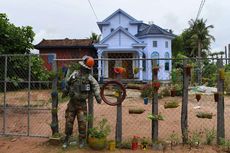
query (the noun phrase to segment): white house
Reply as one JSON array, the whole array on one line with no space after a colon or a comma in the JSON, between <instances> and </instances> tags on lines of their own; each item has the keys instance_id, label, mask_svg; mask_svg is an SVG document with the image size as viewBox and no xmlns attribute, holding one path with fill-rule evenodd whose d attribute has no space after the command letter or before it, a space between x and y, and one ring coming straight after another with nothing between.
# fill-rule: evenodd
<instances>
[{"instance_id":1,"label":"white house","mask_svg":"<svg viewBox=\"0 0 230 153\"><path fill-rule=\"evenodd\" d=\"M117 11L116 11L101 22L97 23L101 31L102 40L98 43L94 45L97 49L98 57L99 59L104 58L114 58L112 59L121 58L137 58L141 59L158 58L171 58L171 40L176 36L170 31L168 31L154 24L146 24L139 20L137 20L119 8ZM137 79L142 81L146 80L147 81L152 79L152 68L151 61L145 60L139 60L135 61L127 60L123 60L119 62L122 66L126 68L126 74L124 77L127 79L137 78ZM98 78L113 78L114 74L113 69L118 62L119 61L98 61ZM159 60L157 64L161 67L158 76L159 80L170 80L171 60ZM133 70L135 67L139 68L138 74L134 77Z\"/></svg>"}]
</instances>

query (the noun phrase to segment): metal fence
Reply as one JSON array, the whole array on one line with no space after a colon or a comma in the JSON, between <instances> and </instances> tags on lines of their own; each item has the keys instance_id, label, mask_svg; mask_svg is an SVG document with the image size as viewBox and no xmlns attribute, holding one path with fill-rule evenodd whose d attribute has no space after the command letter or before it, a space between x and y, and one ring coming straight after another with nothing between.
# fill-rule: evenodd
<instances>
[{"instance_id":1,"label":"metal fence","mask_svg":"<svg viewBox=\"0 0 230 153\"><path fill-rule=\"evenodd\" d=\"M4 135L15 135L32 136L36 136L47 137L50 133L50 119L51 99L50 95L51 91L51 82L48 77L50 72L51 74L51 69L48 69L49 64L45 63L50 55L1 55L0 58L1 65L0 72L0 122L0 133Z\"/></svg>"},{"instance_id":2,"label":"metal fence","mask_svg":"<svg viewBox=\"0 0 230 153\"><path fill-rule=\"evenodd\" d=\"M145 105L141 93L146 85L153 82L152 68L158 64L159 69L157 78L162 83L157 95L158 113L162 115L164 120L157 121L158 131L158 140L168 140L172 134L177 134L181 139L181 119L182 103L184 96L184 92L188 93L187 109L188 135L192 135L196 132L201 132L205 140L205 129L217 131L217 107L218 103L214 101L214 92L217 92L217 83L221 68L217 66L217 59L200 59L202 67L202 77L198 79L199 68L197 63L198 59L186 59L187 64L192 64L192 72L187 82L189 86L183 91L185 71L184 59L140 59L121 57L117 58L113 58L107 59L97 59L96 62L99 69L95 68L93 74L98 80L101 86L107 81L116 79L113 67L123 67L127 70L122 76L121 82L125 85L127 92L127 96L122 105L122 141L129 141L134 135L147 138L152 139L153 126L152 121L148 117L154 108L151 97L147 105ZM64 113L67 105L68 99L62 99L60 90L63 77L62 69L72 63L76 63L81 59L55 59L55 54L51 59L50 55L8 55L6 56L0 56L1 60L0 78L0 123L0 134L7 135L46 136L50 136L52 133L50 126L52 119L52 102L51 93L57 92L58 100L58 118L59 132L64 134L65 117ZM94 101L93 110L96 121L94 121L94 127L100 118L107 118L112 129L108 139L114 139L116 131L116 127L117 107L108 105L104 103L98 104ZM229 128L230 98L227 94L224 94L224 112L225 117L224 124L226 138L230 138ZM230 92L230 75L228 66L224 63L227 59L219 59L225 68L224 88L226 93ZM170 102L177 102L180 107L169 109L165 109L165 104ZM199 112L212 114L212 119L198 118L197 115ZM129 109L134 109L145 110L140 114L130 114ZM176 96L171 97L171 89L176 87ZM198 92L202 96L198 103L196 97ZM74 134L77 134L77 122L75 122ZM199 79L201 81L200 85L206 85L198 87ZM56 82L52 81L56 77ZM214 88L204 88L208 86ZM49 76L44 75L49 73Z\"/></svg>"}]
</instances>

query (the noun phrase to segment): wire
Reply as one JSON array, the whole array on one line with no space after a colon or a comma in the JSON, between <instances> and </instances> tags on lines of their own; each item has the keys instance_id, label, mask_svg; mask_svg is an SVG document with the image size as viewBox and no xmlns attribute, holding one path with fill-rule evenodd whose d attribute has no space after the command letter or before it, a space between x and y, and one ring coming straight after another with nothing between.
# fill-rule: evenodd
<instances>
[{"instance_id":1,"label":"wire","mask_svg":"<svg viewBox=\"0 0 230 153\"><path fill-rule=\"evenodd\" d=\"M198 19L202 10L205 3L205 0L201 0L200 6L196 17L196 21Z\"/></svg>"},{"instance_id":2,"label":"wire","mask_svg":"<svg viewBox=\"0 0 230 153\"><path fill-rule=\"evenodd\" d=\"M93 12L97 21L98 21L98 18L92 5L90 1L91 0L88 0L88 1Z\"/></svg>"}]
</instances>

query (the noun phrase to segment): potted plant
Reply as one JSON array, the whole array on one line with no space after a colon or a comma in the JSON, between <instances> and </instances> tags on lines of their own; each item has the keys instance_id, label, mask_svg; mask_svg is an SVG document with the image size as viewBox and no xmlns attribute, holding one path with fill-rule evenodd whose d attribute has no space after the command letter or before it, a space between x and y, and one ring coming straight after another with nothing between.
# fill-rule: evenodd
<instances>
[{"instance_id":1,"label":"potted plant","mask_svg":"<svg viewBox=\"0 0 230 153\"><path fill-rule=\"evenodd\" d=\"M89 133L88 140L88 144L90 148L97 150L101 150L105 148L107 143L107 140L106 139L110 132L110 125L109 127L107 119L103 118L100 122L99 120L98 126L91 128L88 129L88 135Z\"/></svg>"},{"instance_id":2,"label":"potted plant","mask_svg":"<svg viewBox=\"0 0 230 153\"><path fill-rule=\"evenodd\" d=\"M203 118L212 119L213 114L208 112L199 112L195 115L199 118Z\"/></svg>"},{"instance_id":3,"label":"potted plant","mask_svg":"<svg viewBox=\"0 0 230 153\"><path fill-rule=\"evenodd\" d=\"M177 87L173 86L171 88L171 97L175 97L176 95L176 88Z\"/></svg>"},{"instance_id":4,"label":"potted plant","mask_svg":"<svg viewBox=\"0 0 230 153\"><path fill-rule=\"evenodd\" d=\"M139 68L137 67L136 66L133 70L134 75L137 75L139 71Z\"/></svg>"},{"instance_id":5,"label":"potted plant","mask_svg":"<svg viewBox=\"0 0 230 153\"><path fill-rule=\"evenodd\" d=\"M147 118L148 116L148 119L153 120L164 120L164 117L160 114L157 115L153 114L148 114Z\"/></svg>"},{"instance_id":6,"label":"potted plant","mask_svg":"<svg viewBox=\"0 0 230 153\"><path fill-rule=\"evenodd\" d=\"M140 108L130 108L129 110L129 114L142 114L145 110L146 109Z\"/></svg>"},{"instance_id":7,"label":"potted plant","mask_svg":"<svg viewBox=\"0 0 230 153\"><path fill-rule=\"evenodd\" d=\"M153 69L153 74L156 75L158 74L159 68L158 66L154 66Z\"/></svg>"},{"instance_id":8,"label":"potted plant","mask_svg":"<svg viewBox=\"0 0 230 153\"><path fill-rule=\"evenodd\" d=\"M153 85L154 89L154 92L157 93L160 87L160 82L158 81L154 81L152 85Z\"/></svg>"},{"instance_id":9,"label":"potted plant","mask_svg":"<svg viewBox=\"0 0 230 153\"><path fill-rule=\"evenodd\" d=\"M186 75L189 76L191 76L191 71L192 65L188 64L185 66Z\"/></svg>"},{"instance_id":10,"label":"potted plant","mask_svg":"<svg viewBox=\"0 0 230 153\"><path fill-rule=\"evenodd\" d=\"M151 83L147 84L141 89L141 95L140 95L144 100L144 104L148 104L148 99L152 99L153 95L154 89Z\"/></svg>"},{"instance_id":11,"label":"potted plant","mask_svg":"<svg viewBox=\"0 0 230 153\"><path fill-rule=\"evenodd\" d=\"M141 148L142 150L146 150L148 145L148 142L146 138L144 136L141 140Z\"/></svg>"},{"instance_id":12,"label":"potted plant","mask_svg":"<svg viewBox=\"0 0 230 153\"><path fill-rule=\"evenodd\" d=\"M169 102L166 102L164 105L164 107L165 109L170 108L176 108L180 105L179 104L177 101L173 101Z\"/></svg>"},{"instance_id":13,"label":"potted plant","mask_svg":"<svg viewBox=\"0 0 230 153\"><path fill-rule=\"evenodd\" d=\"M115 73L118 74L123 74L125 72L125 68L121 67L115 67L114 70Z\"/></svg>"},{"instance_id":14,"label":"potted plant","mask_svg":"<svg viewBox=\"0 0 230 153\"><path fill-rule=\"evenodd\" d=\"M217 92L214 93L214 98L215 102L218 102L219 97L219 93Z\"/></svg>"},{"instance_id":15,"label":"potted plant","mask_svg":"<svg viewBox=\"0 0 230 153\"><path fill-rule=\"evenodd\" d=\"M224 68L220 68L219 71L219 75L221 80L224 80L225 78L225 69Z\"/></svg>"},{"instance_id":16,"label":"potted plant","mask_svg":"<svg viewBox=\"0 0 230 153\"><path fill-rule=\"evenodd\" d=\"M199 102L201 98L201 94L200 93L196 93L196 97L195 95L197 102Z\"/></svg>"}]
</instances>

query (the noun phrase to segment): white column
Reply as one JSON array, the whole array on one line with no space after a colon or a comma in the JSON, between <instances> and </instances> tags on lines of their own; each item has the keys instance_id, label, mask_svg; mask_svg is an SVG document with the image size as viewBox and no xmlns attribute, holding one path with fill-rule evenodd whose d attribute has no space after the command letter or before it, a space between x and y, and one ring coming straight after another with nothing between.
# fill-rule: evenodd
<instances>
[{"instance_id":1,"label":"white column","mask_svg":"<svg viewBox=\"0 0 230 153\"><path fill-rule=\"evenodd\" d=\"M102 68L101 54L101 52L98 52L98 81L100 81L102 74L101 72Z\"/></svg>"},{"instance_id":2,"label":"white column","mask_svg":"<svg viewBox=\"0 0 230 153\"><path fill-rule=\"evenodd\" d=\"M139 80L141 80L142 82L143 78L143 66L142 53L139 53L139 59L140 57L139 66Z\"/></svg>"}]
</instances>

